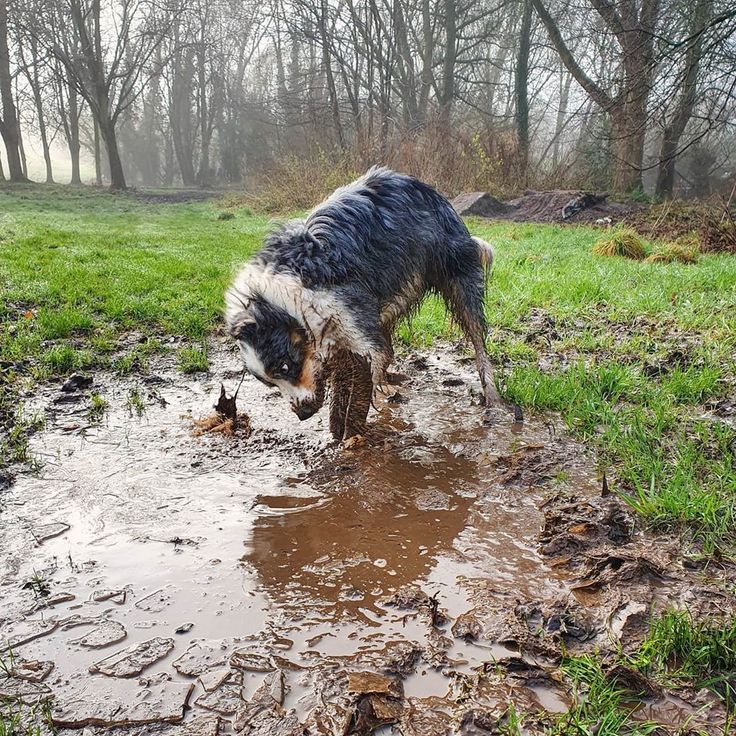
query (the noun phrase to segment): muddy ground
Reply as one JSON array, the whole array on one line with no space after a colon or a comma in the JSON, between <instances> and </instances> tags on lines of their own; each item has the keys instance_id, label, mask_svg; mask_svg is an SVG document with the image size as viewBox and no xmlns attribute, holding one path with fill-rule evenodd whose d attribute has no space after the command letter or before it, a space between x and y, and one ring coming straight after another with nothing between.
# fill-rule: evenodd
<instances>
[{"instance_id":1,"label":"muddy ground","mask_svg":"<svg viewBox=\"0 0 736 736\"><path fill-rule=\"evenodd\" d=\"M22 700L30 715L48 712L60 733L198 734L237 733L276 736L400 733L404 736L496 733L510 702L529 714L525 733L541 733L549 718L569 707L575 697L557 670L562 652L601 651L614 679L649 697L631 702L637 718L654 718L674 729L686 722L714 733L724 714L716 698L703 692L675 696L613 664L608 652L635 647L653 610L686 603L696 613L720 612L730 604L720 585L682 561L677 540L642 533L627 510L607 492L594 456L568 436L554 416L527 416L523 424L484 425L472 361L454 349L405 356L398 366L403 381L377 400L367 441L345 449L329 441L325 412L301 424L276 392L249 378L242 385L238 406L249 413L254 431L248 439L192 434L192 419L209 414L223 382L233 389L240 375L236 355L214 345L211 374L192 379L175 372L173 358L160 358L148 376L131 380L98 373L92 386L68 393L52 386L30 402L49 418L32 449L43 465L37 474L22 474L0 497L0 651L0 696ZM88 418L90 390L104 395L111 407L100 424ZM139 414L135 391L146 408Z\"/></svg>"}]
</instances>

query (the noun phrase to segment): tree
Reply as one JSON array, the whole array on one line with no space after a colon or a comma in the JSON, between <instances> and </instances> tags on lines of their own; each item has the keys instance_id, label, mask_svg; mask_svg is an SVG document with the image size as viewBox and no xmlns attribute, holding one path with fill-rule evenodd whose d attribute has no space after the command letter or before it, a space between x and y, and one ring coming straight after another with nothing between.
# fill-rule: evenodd
<instances>
[{"instance_id":1,"label":"tree","mask_svg":"<svg viewBox=\"0 0 736 736\"><path fill-rule=\"evenodd\" d=\"M116 126L120 117L142 93L148 78L156 72L151 62L169 27L177 8L161 6L147 0L105 0L104 9L101 0L42 0L45 5L45 16L28 18L27 25L45 47L61 64L69 81L88 104L108 154L111 190L125 190L126 182L117 141Z\"/></svg>"},{"instance_id":2,"label":"tree","mask_svg":"<svg viewBox=\"0 0 736 736\"><path fill-rule=\"evenodd\" d=\"M614 162L613 189L619 192L629 192L642 188L643 161L648 105L654 71L654 43L660 0L632 0L614 5L610 0L588 0L615 40L617 51L616 66L619 71L614 87L606 89L601 82L594 80L583 68L580 61L575 58L543 0L531 0L538 15L567 70L594 101L610 116L613 140Z\"/></svg>"},{"instance_id":3,"label":"tree","mask_svg":"<svg viewBox=\"0 0 736 736\"><path fill-rule=\"evenodd\" d=\"M19 122L13 92L13 79L10 68L10 58L8 24L8 0L0 0L0 101L2 105L2 115L0 119L0 134L4 141L8 163L9 177L11 182L23 182L27 181L23 166L20 147Z\"/></svg>"},{"instance_id":4,"label":"tree","mask_svg":"<svg viewBox=\"0 0 736 736\"><path fill-rule=\"evenodd\" d=\"M712 14L712 0L695 0L695 4L690 7L690 22L687 26L689 33L689 39L687 43L680 92L670 118L664 126L660 147L658 172L655 191L656 195L660 200L672 196L675 172L675 165L681 138L692 115L696 103L700 66L703 54L705 31Z\"/></svg>"}]
</instances>

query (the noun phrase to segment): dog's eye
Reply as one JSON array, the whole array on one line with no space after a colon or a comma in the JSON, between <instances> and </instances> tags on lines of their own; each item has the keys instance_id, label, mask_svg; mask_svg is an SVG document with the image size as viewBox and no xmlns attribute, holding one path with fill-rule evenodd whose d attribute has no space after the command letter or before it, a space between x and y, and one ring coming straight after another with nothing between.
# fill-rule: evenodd
<instances>
[{"instance_id":1,"label":"dog's eye","mask_svg":"<svg viewBox=\"0 0 736 736\"><path fill-rule=\"evenodd\" d=\"M289 372L290 368L290 364L288 362L284 362L286 363L283 363L280 369L281 373L286 374Z\"/></svg>"}]
</instances>

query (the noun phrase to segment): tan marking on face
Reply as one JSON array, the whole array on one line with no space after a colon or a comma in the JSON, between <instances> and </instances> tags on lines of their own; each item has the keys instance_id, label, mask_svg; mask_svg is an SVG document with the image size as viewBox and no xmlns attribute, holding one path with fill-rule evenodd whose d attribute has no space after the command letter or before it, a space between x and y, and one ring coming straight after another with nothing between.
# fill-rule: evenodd
<instances>
[{"instance_id":1,"label":"tan marking on face","mask_svg":"<svg viewBox=\"0 0 736 736\"><path fill-rule=\"evenodd\" d=\"M307 349L307 353L303 361L302 371L297 386L302 389L316 394L317 388L317 361L315 358L315 351L310 345Z\"/></svg>"}]
</instances>

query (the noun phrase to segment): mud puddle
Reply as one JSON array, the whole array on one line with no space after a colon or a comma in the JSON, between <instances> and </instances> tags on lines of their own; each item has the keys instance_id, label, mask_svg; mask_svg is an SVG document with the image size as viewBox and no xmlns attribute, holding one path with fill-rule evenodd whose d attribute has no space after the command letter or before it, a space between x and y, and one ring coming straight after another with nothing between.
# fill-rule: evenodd
<instances>
[{"instance_id":1,"label":"mud puddle","mask_svg":"<svg viewBox=\"0 0 736 736\"><path fill-rule=\"evenodd\" d=\"M87 397L59 403L57 390L41 397L50 422L32 448L44 465L36 477L24 474L4 496L0 542L0 648L11 675L0 680L0 694L30 703L50 699L52 718L61 729L164 728L172 733L331 734L397 732L403 734L483 733L502 718L509 702L540 717L567 709L573 699L555 669L562 651L584 651L636 641L651 610L674 601L717 605L717 592L696 591L677 561L677 545L636 535L630 515L602 492L595 459L550 417L528 417L524 423L487 426L473 396L476 380L467 359L449 352L409 357L398 367L408 375L397 396L378 397L367 442L346 450L330 442L324 414L300 424L279 396L254 380L243 382L238 405L249 413L254 433L245 441L219 436L192 437L192 418L209 414L223 382L233 386L239 375L236 357L221 350L208 377L192 381L161 363L159 372L136 383L99 375L94 385L111 406L101 425L89 423ZM711 705L697 713L704 722L718 715Z\"/></svg>"}]
</instances>

